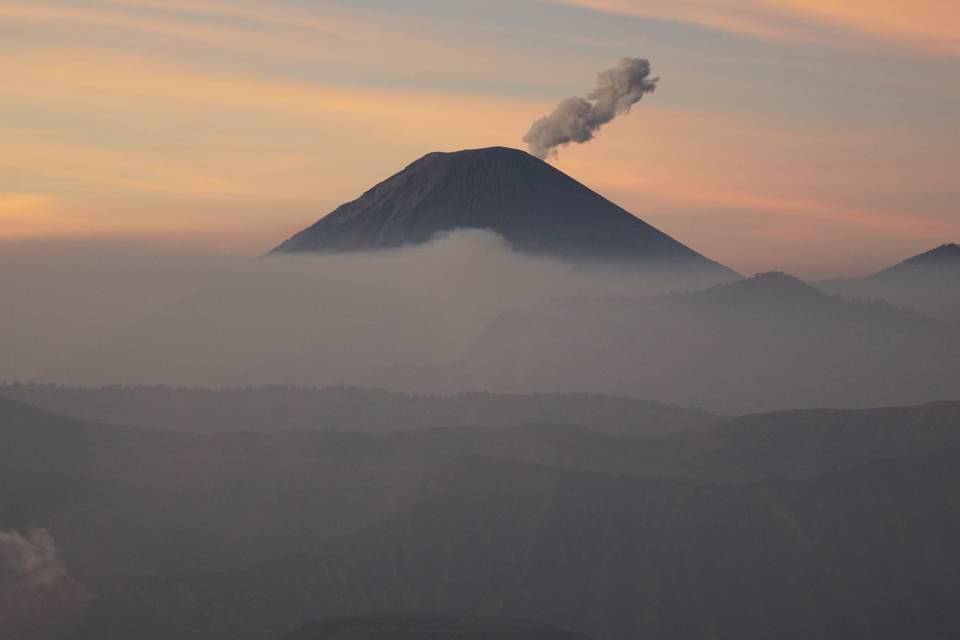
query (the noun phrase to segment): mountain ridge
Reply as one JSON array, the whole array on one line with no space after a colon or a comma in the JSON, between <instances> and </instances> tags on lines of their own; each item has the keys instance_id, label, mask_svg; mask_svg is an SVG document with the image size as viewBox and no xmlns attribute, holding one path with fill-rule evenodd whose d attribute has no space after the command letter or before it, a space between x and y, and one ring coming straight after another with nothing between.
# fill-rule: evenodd
<instances>
[{"instance_id":1,"label":"mountain ridge","mask_svg":"<svg viewBox=\"0 0 960 640\"><path fill-rule=\"evenodd\" d=\"M501 394L474 392L445 396L405 394L378 389L343 386L314 388L277 385L215 389L194 389L157 386L114 386L91 388L36 384L0 385L0 417L4 398L14 399L49 412L101 423L138 426L197 433L221 431L275 431L287 429L316 429L391 433L415 428L465 426L495 427L538 422L571 422L613 434L663 433L713 424L721 417L696 409L619 396L596 394Z\"/></svg>"},{"instance_id":2,"label":"mountain ridge","mask_svg":"<svg viewBox=\"0 0 960 640\"><path fill-rule=\"evenodd\" d=\"M954 266L960 265L960 245L953 243L945 243L932 249L906 259L892 266L882 270L875 275L888 274L907 269L935 267L947 265Z\"/></svg>"},{"instance_id":3,"label":"mountain ridge","mask_svg":"<svg viewBox=\"0 0 960 640\"><path fill-rule=\"evenodd\" d=\"M934 248L908 258L868 275L857 277L832 279L819 282L817 286L828 292L856 299L882 299L900 307L911 309L929 316L960 326L960 245L953 243L945 243Z\"/></svg>"},{"instance_id":4,"label":"mountain ridge","mask_svg":"<svg viewBox=\"0 0 960 640\"><path fill-rule=\"evenodd\" d=\"M277 638L312 620L381 611L529 618L610 640L640 637L700 638L716 627L724 637L821 637L836 624L851 625L845 638L903 637L915 606L927 607L925 637L948 637L960 624L947 604L957 591L943 576L942 566L956 566L960 508L950 495L960 468L960 402L854 411L795 411L732 418L716 426L654 436L613 436L574 426L532 425L501 429L457 428L378 434L307 431L188 434L80 422L0 399L0 435L9 446L0 450L0 530L43 526L55 540L69 571L96 595L74 633L57 640L125 638L223 640ZM883 562L891 544L910 545L897 566ZM890 607L922 587L934 598ZM821 623L805 615L821 606L832 619Z\"/></svg>"},{"instance_id":5,"label":"mountain ridge","mask_svg":"<svg viewBox=\"0 0 960 640\"><path fill-rule=\"evenodd\" d=\"M960 354L955 326L881 300L853 300L817 289L787 275L767 274L694 292L644 297L568 298L502 314L471 347L462 365L475 386L494 391L582 390L655 398L677 405L696 405L717 413L734 414L801 408L862 408L884 404L908 404L957 399Z\"/></svg>"},{"instance_id":6,"label":"mountain ridge","mask_svg":"<svg viewBox=\"0 0 960 640\"><path fill-rule=\"evenodd\" d=\"M900 638L919 625L926 637L952 637L960 620L948 605L960 583L923 558L925 548L950 563L960 551L955 543L960 513L947 497L956 478L960 451L954 447L923 455L905 455L801 481L777 481L734 487L616 476L477 457L465 460L446 491L351 537L263 565L222 573L122 579L106 582L78 638L130 637L133 630L141 638L255 638L280 632L308 616L358 614L372 609L533 618L608 640L633 638L790 637ZM907 562L890 565L876 560L892 544L908 544ZM890 525L890 517L909 512L904 531ZM247 606L255 592L269 599L264 609ZM432 541L439 531L444 542L439 552ZM179 621L165 611L184 611Z\"/></svg>"},{"instance_id":7,"label":"mountain ridge","mask_svg":"<svg viewBox=\"0 0 960 640\"><path fill-rule=\"evenodd\" d=\"M434 614L412 613L403 614L388 613L375 613L366 615L326 618L307 624L298 630L284 636L281 640L590 640L587 636L558 629L551 626L520 620L507 620L491 618L462 617Z\"/></svg>"}]
</instances>

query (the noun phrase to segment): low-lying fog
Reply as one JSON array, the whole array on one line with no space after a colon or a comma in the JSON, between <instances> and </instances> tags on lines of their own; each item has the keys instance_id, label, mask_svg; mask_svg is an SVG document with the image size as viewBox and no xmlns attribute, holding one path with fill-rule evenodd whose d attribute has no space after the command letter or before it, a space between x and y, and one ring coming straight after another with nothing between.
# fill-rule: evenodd
<instances>
[{"instance_id":1,"label":"low-lying fog","mask_svg":"<svg viewBox=\"0 0 960 640\"><path fill-rule=\"evenodd\" d=\"M564 296L641 295L677 285L664 280L637 277L636 273L578 268L553 260L514 253L497 235L481 231L463 231L405 251L330 256L270 256L259 259L168 249L158 246L132 247L111 243L29 245L4 250L0 272L0 293L9 304L0 323L6 358L0 376L12 379L63 380L93 383L158 383L219 385L252 382L307 382L300 367L311 367L319 382L354 381L360 371L402 365L446 363L454 359L485 325L504 311ZM91 356L112 353L110 368L85 370ZM314 354L323 361L303 362L305 354Z\"/></svg>"},{"instance_id":2,"label":"low-lying fog","mask_svg":"<svg viewBox=\"0 0 960 640\"><path fill-rule=\"evenodd\" d=\"M8 310L0 320L4 357L0 377L82 385L151 384L213 387L279 383L312 386L346 384L427 393L446 393L470 390L606 392L699 406L728 412L809 406L849 406L948 399L960 388L960 353L947 326L886 304L855 304L822 293L786 276L769 276L705 294L651 298L654 294L702 289L708 284L674 272L570 264L514 252L498 235L464 230L409 249L367 254L248 258L112 245L68 246L5 252L0 287Z\"/></svg>"}]
</instances>

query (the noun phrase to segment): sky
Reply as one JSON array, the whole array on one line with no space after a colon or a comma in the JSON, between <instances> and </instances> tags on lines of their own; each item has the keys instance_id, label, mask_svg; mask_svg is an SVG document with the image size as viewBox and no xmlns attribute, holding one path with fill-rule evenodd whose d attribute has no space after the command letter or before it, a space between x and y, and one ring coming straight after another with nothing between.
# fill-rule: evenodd
<instances>
[{"instance_id":1,"label":"sky","mask_svg":"<svg viewBox=\"0 0 960 640\"><path fill-rule=\"evenodd\" d=\"M628 114L605 126L592 143L564 148L551 163L677 239L742 273L782 269L810 279L867 272L943 243L960 241L960 3L943 0L407 0L0 0L0 245L52 242L151 242L242 255L258 255L427 152L498 145L518 147L530 124L564 98L588 93L595 75L625 56L649 58L661 83Z\"/></svg>"}]
</instances>

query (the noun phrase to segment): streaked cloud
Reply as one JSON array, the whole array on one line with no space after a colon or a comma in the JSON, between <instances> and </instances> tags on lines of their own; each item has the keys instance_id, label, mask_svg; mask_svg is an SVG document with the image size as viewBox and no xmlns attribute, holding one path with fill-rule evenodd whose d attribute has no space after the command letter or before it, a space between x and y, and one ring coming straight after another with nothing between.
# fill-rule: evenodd
<instances>
[{"instance_id":1,"label":"streaked cloud","mask_svg":"<svg viewBox=\"0 0 960 640\"><path fill-rule=\"evenodd\" d=\"M917 0L911 3L900 0L577 0L549 0L553 2L602 11L647 17L661 20L686 22L740 34L764 38L793 40L807 42L831 42L845 46L856 44L843 40L852 36L876 43L893 43L928 53L960 57L960 4L947 0Z\"/></svg>"},{"instance_id":2,"label":"streaked cloud","mask_svg":"<svg viewBox=\"0 0 960 640\"><path fill-rule=\"evenodd\" d=\"M27 193L6 193L0 192L0 237L17 237L47 230L50 219L53 199L47 195Z\"/></svg>"},{"instance_id":3,"label":"streaked cloud","mask_svg":"<svg viewBox=\"0 0 960 640\"><path fill-rule=\"evenodd\" d=\"M934 150L927 142L911 138L911 133L876 125L825 134L811 124L790 128L775 120L743 119L731 114L671 110L650 102L641 122L623 121L621 135L604 138L560 158L559 167L666 232L747 274L777 266L802 275L825 277L832 273L812 263L819 261L830 266L835 256L843 257L843 269L869 257L876 266L960 234L960 221L952 209L955 202L957 165L952 156ZM940 193L939 205L919 204L923 193ZM634 141L642 138L649 153L638 154Z\"/></svg>"},{"instance_id":4,"label":"streaked cloud","mask_svg":"<svg viewBox=\"0 0 960 640\"><path fill-rule=\"evenodd\" d=\"M480 42L458 40L456 30L448 23L328 6L313 11L282 2L269 5L239 1L235 3L134 0L94 0L86 2L4 0L0 5L0 18L10 25L19 24L38 30L37 45L44 45L43 29L49 29L48 45L58 46L64 32L82 44L82 28L108 28L112 35L151 36L192 44L208 48L211 53L234 51L257 60L259 66L272 61L276 72L284 71L280 63L309 61L313 68L324 70L358 70L381 75L399 71L493 78L528 83L532 77L547 77L548 63L532 58L518 62L508 51ZM136 51L137 40L109 39L114 48L125 43ZM177 59L182 57L174 47L164 51L166 58ZM106 40L94 34L91 41ZM220 58L213 54L206 62Z\"/></svg>"},{"instance_id":5,"label":"streaked cloud","mask_svg":"<svg viewBox=\"0 0 960 640\"><path fill-rule=\"evenodd\" d=\"M177 227L185 221L177 215L155 216L129 216L129 204L110 207L101 202L96 203L35 193L0 192L0 240L33 238L39 239L141 235L147 234L161 236L180 235Z\"/></svg>"},{"instance_id":6,"label":"streaked cloud","mask_svg":"<svg viewBox=\"0 0 960 640\"><path fill-rule=\"evenodd\" d=\"M496 145L518 146L528 123L622 56L648 55L664 80L655 97L636 116L609 124L609 134L560 157L558 166L682 240L740 269L798 263L804 251L837 252L859 232L890 259L906 253L906 247L956 240L960 134L953 124L960 94L949 82L955 67L957 10L953 3L918 0L905 11L900 1L754 0L552 0L519 4L424 0L409 4L234 0L0 0L0 75L0 224L0 237L142 234L191 237L259 252L428 151Z\"/></svg>"}]
</instances>

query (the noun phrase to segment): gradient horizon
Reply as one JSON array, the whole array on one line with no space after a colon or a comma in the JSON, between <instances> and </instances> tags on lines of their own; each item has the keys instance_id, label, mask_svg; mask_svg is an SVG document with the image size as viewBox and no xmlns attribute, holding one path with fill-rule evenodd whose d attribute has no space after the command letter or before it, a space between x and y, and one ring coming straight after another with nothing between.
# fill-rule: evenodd
<instances>
[{"instance_id":1,"label":"gradient horizon","mask_svg":"<svg viewBox=\"0 0 960 640\"><path fill-rule=\"evenodd\" d=\"M257 255L427 152L500 145L523 148L520 139L530 124L564 98L588 92L595 74L625 56L649 57L660 87L586 145L563 148L554 165L694 249L745 274L779 268L810 278L867 272L960 237L960 86L960 6L935 0L830 2L826 0L572 0L557 2L441 2L437 0L347 2L223 0L0 0L0 62L9 80L0 87L0 241L16 244L145 240L201 250Z\"/></svg>"}]
</instances>

